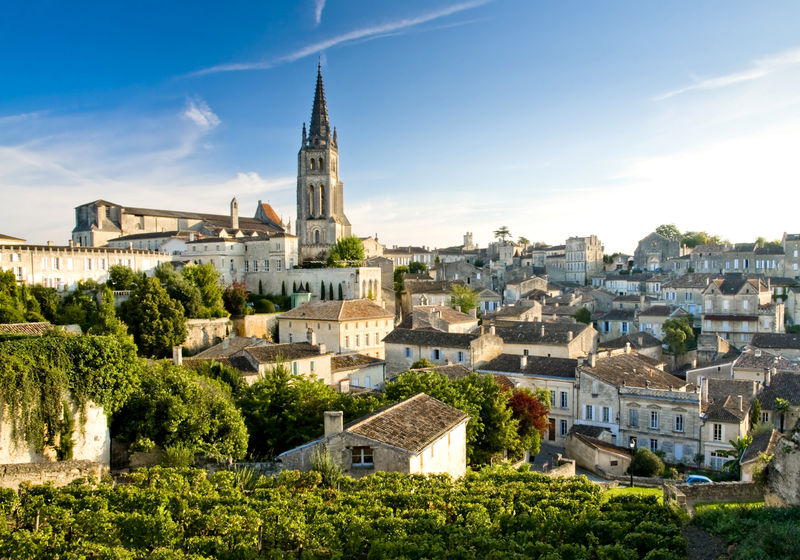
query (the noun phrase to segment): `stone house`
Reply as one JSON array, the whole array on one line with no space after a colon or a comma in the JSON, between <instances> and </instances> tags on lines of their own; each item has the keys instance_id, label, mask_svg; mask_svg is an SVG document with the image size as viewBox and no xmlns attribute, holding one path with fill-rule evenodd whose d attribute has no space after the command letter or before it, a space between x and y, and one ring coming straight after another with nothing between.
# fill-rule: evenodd
<instances>
[{"instance_id":1,"label":"stone house","mask_svg":"<svg viewBox=\"0 0 800 560\"><path fill-rule=\"evenodd\" d=\"M800 324L800 287L790 287L787 292L787 298L785 302L785 311L787 324L796 325Z\"/></svg>"},{"instance_id":2,"label":"stone house","mask_svg":"<svg viewBox=\"0 0 800 560\"><path fill-rule=\"evenodd\" d=\"M278 317L280 343L287 343L307 340L310 331L315 334L317 341L336 353L349 353L356 352L381 359L385 357L383 339L394 327L394 316L379 305L368 299L338 301L313 301L284 313Z\"/></svg>"},{"instance_id":3,"label":"stone house","mask_svg":"<svg viewBox=\"0 0 800 560\"><path fill-rule=\"evenodd\" d=\"M675 320L689 317L689 313L677 306L661 305L654 305L645 310L640 312L638 319L640 332L645 332L659 339L660 340L664 338L665 334L663 326L666 321L671 320Z\"/></svg>"},{"instance_id":4,"label":"stone house","mask_svg":"<svg viewBox=\"0 0 800 560\"><path fill-rule=\"evenodd\" d=\"M405 291L402 296L402 307L404 315L410 314L413 307L419 306L434 305L449 306L451 302L452 286L455 284L464 285L460 282L453 282L433 280L413 280L405 279Z\"/></svg>"},{"instance_id":5,"label":"stone house","mask_svg":"<svg viewBox=\"0 0 800 560\"><path fill-rule=\"evenodd\" d=\"M506 284L503 293L504 302L507 304L513 303L523 298L535 290L547 291L548 278L536 276L529 278L523 279L517 282L513 282Z\"/></svg>"},{"instance_id":6,"label":"stone house","mask_svg":"<svg viewBox=\"0 0 800 560\"><path fill-rule=\"evenodd\" d=\"M309 342L301 342L250 346L231 356L231 360L247 360L251 368L256 370L255 380L245 376L246 382L251 383L261 377L268 371L282 365L288 368L293 375L301 375L318 378L331 387L338 389L341 378L334 378L331 369L331 360L333 353L328 351L325 344L316 344L313 334Z\"/></svg>"},{"instance_id":7,"label":"stone house","mask_svg":"<svg viewBox=\"0 0 800 560\"><path fill-rule=\"evenodd\" d=\"M331 357L331 376L341 392L345 392L343 385L346 379L349 388L381 389L386 382L386 361L381 359L360 354L352 354L339 354Z\"/></svg>"},{"instance_id":8,"label":"stone house","mask_svg":"<svg viewBox=\"0 0 800 560\"><path fill-rule=\"evenodd\" d=\"M151 232L126 235L110 240L107 244L108 247L120 249L136 249L151 250L171 255L183 255L186 250L186 243L195 238L195 232L181 231L173 231Z\"/></svg>"},{"instance_id":9,"label":"stone house","mask_svg":"<svg viewBox=\"0 0 800 560\"><path fill-rule=\"evenodd\" d=\"M465 413L422 393L399 403L385 407L343 426L343 412L325 412L323 437L281 454L278 458L283 469L309 470L314 451L323 445L349 476L357 478L378 472L399 472L409 474L448 474L454 477L461 477L466 472L466 428L469 418Z\"/></svg>"},{"instance_id":10,"label":"stone house","mask_svg":"<svg viewBox=\"0 0 800 560\"><path fill-rule=\"evenodd\" d=\"M513 325L496 327L497 335L503 339L503 353L519 355L541 356L573 359L585 356L596 349L597 337L597 332L592 326L576 322L520 322Z\"/></svg>"},{"instance_id":11,"label":"stone house","mask_svg":"<svg viewBox=\"0 0 800 560\"><path fill-rule=\"evenodd\" d=\"M365 258L370 259L368 258L382 257L384 252L385 246L379 242L377 234L374 235L376 236L360 237L364 250Z\"/></svg>"},{"instance_id":12,"label":"stone house","mask_svg":"<svg viewBox=\"0 0 800 560\"><path fill-rule=\"evenodd\" d=\"M800 419L800 373L783 371L768 376L767 383L759 393L758 398L761 404L761 422L770 422L782 433L793 430ZM789 403L789 409L785 411L777 410L776 401L777 397L783 399Z\"/></svg>"},{"instance_id":13,"label":"stone house","mask_svg":"<svg viewBox=\"0 0 800 560\"><path fill-rule=\"evenodd\" d=\"M436 280L443 281L457 281L462 282L474 290L492 287L491 276L488 267L478 268L464 260L453 262L441 262L434 265L432 271Z\"/></svg>"},{"instance_id":14,"label":"stone house","mask_svg":"<svg viewBox=\"0 0 800 560\"><path fill-rule=\"evenodd\" d=\"M751 345L754 347L766 350L785 358L795 360L800 359L800 334L796 333L758 333L752 336Z\"/></svg>"},{"instance_id":15,"label":"stone house","mask_svg":"<svg viewBox=\"0 0 800 560\"><path fill-rule=\"evenodd\" d=\"M629 449L587 434L581 430L584 426L576 425L567 436L565 444L566 448L566 455L570 458L575 460L578 467L600 474L600 472L620 476L625 475L631 462L632 456Z\"/></svg>"},{"instance_id":16,"label":"stone house","mask_svg":"<svg viewBox=\"0 0 800 560\"><path fill-rule=\"evenodd\" d=\"M487 319L493 320L497 326L507 323L542 321L542 306L538 301L521 300L512 305L507 305L500 308L493 314L488 316Z\"/></svg>"},{"instance_id":17,"label":"stone house","mask_svg":"<svg viewBox=\"0 0 800 560\"><path fill-rule=\"evenodd\" d=\"M637 332L624 335L614 339L608 340L598 344L599 350L617 350L626 348L627 345L638 354L660 362L662 361L662 344L659 339L645 332Z\"/></svg>"},{"instance_id":18,"label":"stone house","mask_svg":"<svg viewBox=\"0 0 800 560\"><path fill-rule=\"evenodd\" d=\"M776 247L770 246L760 247L752 243L740 243L738 244L708 245L699 245L693 249L690 257L692 269L698 273L708 273L727 274L732 273L761 274L765 276L785 276L785 252L783 247Z\"/></svg>"},{"instance_id":19,"label":"stone house","mask_svg":"<svg viewBox=\"0 0 800 560\"><path fill-rule=\"evenodd\" d=\"M383 339L386 349L387 373L390 376L410 369L412 364L421 359L426 359L437 365L460 364L470 369L474 369L503 353L503 340L493 332L493 327L487 333L482 330L469 333L458 333L444 332L431 329L420 330L396 328Z\"/></svg>"},{"instance_id":20,"label":"stone house","mask_svg":"<svg viewBox=\"0 0 800 560\"><path fill-rule=\"evenodd\" d=\"M764 464L762 458L770 457L774 454L777 443L781 440L782 434L778 431L773 429L761 432L753 437L753 441L746 449L740 460L740 480L743 482L752 482L757 469L763 468Z\"/></svg>"},{"instance_id":21,"label":"stone house","mask_svg":"<svg viewBox=\"0 0 800 560\"><path fill-rule=\"evenodd\" d=\"M664 263L670 258L679 257L683 254L679 239L670 239L654 232L640 240L634 253L634 263L637 268L644 270L654 271L662 269L662 263Z\"/></svg>"},{"instance_id":22,"label":"stone house","mask_svg":"<svg viewBox=\"0 0 800 560\"><path fill-rule=\"evenodd\" d=\"M604 247L595 234L584 237L571 237L567 239L565 246L565 281L583 285L595 274L603 269L603 259Z\"/></svg>"},{"instance_id":23,"label":"stone house","mask_svg":"<svg viewBox=\"0 0 800 560\"><path fill-rule=\"evenodd\" d=\"M547 389L550 393L550 413L548 419L548 430L545 440L556 446L564 447L567 435L573 424L576 413L575 407L576 397L576 373L577 359L553 358L511 354L502 354L477 369L479 373L505 376L517 387L533 389L540 388Z\"/></svg>"},{"instance_id":24,"label":"stone house","mask_svg":"<svg viewBox=\"0 0 800 560\"><path fill-rule=\"evenodd\" d=\"M627 446L631 438L636 438L637 447L645 446L654 451L663 450L668 461L678 462L692 456L699 448L700 396L682 380L663 371L663 364L635 353L627 347L622 350L592 354L577 367L578 384L577 423L602 428L611 432L611 443Z\"/></svg>"},{"instance_id":25,"label":"stone house","mask_svg":"<svg viewBox=\"0 0 800 560\"><path fill-rule=\"evenodd\" d=\"M628 310L641 312L649 308L654 302L652 298L643 294L641 295L619 295L613 298L611 309L615 309Z\"/></svg>"},{"instance_id":26,"label":"stone house","mask_svg":"<svg viewBox=\"0 0 800 560\"><path fill-rule=\"evenodd\" d=\"M395 268L399 266L407 266L412 262L419 262L424 263L429 269L435 264L435 253L426 247L409 246L401 247L395 245L391 248L385 247L383 252L383 256L392 260L394 263Z\"/></svg>"},{"instance_id":27,"label":"stone house","mask_svg":"<svg viewBox=\"0 0 800 560\"><path fill-rule=\"evenodd\" d=\"M553 252L549 251L545 257L545 268L548 278L553 281L566 281L566 261L565 246L556 246L549 248L561 252Z\"/></svg>"},{"instance_id":28,"label":"stone house","mask_svg":"<svg viewBox=\"0 0 800 560\"><path fill-rule=\"evenodd\" d=\"M701 326L701 318L700 316L703 311L703 293L712 281L720 277L716 274L705 274L690 273L676 278L662 285L661 301L669 305L677 305L695 317L695 327Z\"/></svg>"},{"instance_id":29,"label":"stone house","mask_svg":"<svg viewBox=\"0 0 800 560\"><path fill-rule=\"evenodd\" d=\"M171 261L173 257L159 252L139 249L77 246L73 243L68 246L16 244L0 244L0 270L13 272L18 282L30 285L38 284L61 291L72 291L81 280L93 280L101 283L107 281L109 267L116 265L124 265L137 272L141 272L151 276L157 264Z\"/></svg>"},{"instance_id":30,"label":"stone house","mask_svg":"<svg viewBox=\"0 0 800 560\"><path fill-rule=\"evenodd\" d=\"M624 270L606 273L605 276L595 275L592 279L592 285L597 288L601 288L611 293L621 296L638 296L647 292L647 281L652 277L652 273L632 272Z\"/></svg>"},{"instance_id":31,"label":"stone house","mask_svg":"<svg viewBox=\"0 0 800 560\"><path fill-rule=\"evenodd\" d=\"M495 311L502 305L502 297L496 292L487 288L484 288L477 290L477 298L479 302L479 306L478 309L483 312Z\"/></svg>"},{"instance_id":32,"label":"stone house","mask_svg":"<svg viewBox=\"0 0 800 560\"><path fill-rule=\"evenodd\" d=\"M613 309L599 316L595 321L600 343L631 333L639 331L638 314L635 310Z\"/></svg>"},{"instance_id":33,"label":"stone house","mask_svg":"<svg viewBox=\"0 0 800 560\"><path fill-rule=\"evenodd\" d=\"M733 449L729 442L745 436L750 429L749 412L759 384L754 381L742 381L706 377L700 380L701 408L702 415L701 448L705 464L710 468L718 470L730 459L726 454Z\"/></svg>"},{"instance_id":34,"label":"stone house","mask_svg":"<svg viewBox=\"0 0 800 560\"><path fill-rule=\"evenodd\" d=\"M782 237L782 246L784 250L784 269L785 275L796 279L800 279L800 234L790 234L785 232Z\"/></svg>"}]
</instances>

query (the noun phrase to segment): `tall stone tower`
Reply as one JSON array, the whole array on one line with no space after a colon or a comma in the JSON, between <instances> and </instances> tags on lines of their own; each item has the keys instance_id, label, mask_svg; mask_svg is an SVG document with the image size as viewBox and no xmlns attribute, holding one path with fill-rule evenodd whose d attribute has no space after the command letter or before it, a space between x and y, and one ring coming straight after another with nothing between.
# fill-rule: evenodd
<instances>
[{"instance_id":1,"label":"tall stone tower","mask_svg":"<svg viewBox=\"0 0 800 560\"><path fill-rule=\"evenodd\" d=\"M343 185L339 178L338 171L339 165L337 136L335 128L331 131L320 66L319 65L311 119L308 134L304 122L302 133L302 144L298 154L297 199L297 209L296 232L298 238L301 261L314 260L323 260L337 240L351 235L351 225L343 211Z\"/></svg>"}]
</instances>

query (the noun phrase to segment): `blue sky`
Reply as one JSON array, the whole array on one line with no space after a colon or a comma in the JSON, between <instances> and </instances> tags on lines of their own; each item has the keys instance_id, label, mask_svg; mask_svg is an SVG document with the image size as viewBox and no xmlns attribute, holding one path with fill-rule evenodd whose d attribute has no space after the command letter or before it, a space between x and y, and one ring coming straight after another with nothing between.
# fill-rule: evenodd
<instances>
[{"instance_id":1,"label":"blue sky","mask_svg":"<svg viewBox=\"0 0 800 560\"><path fill-rule=\"evenodd\" d=\"M800 2L660 2L414 1L306 0L291 2L32 2L2 7L0 33L0 232L38 242L65 242L74 223L73 207L100 197L126 205L225 213L234 194L247 214L260 198L294 221L296 168L302 122L309 120L317 62L321 59L331 120L338 130L346 212L359 236L377 233L386 244L455 245L467 229L484 245L498 226L507 225L513 234L557 244L570 235L598 234L609 251L633 251L636 241L662 222L718 233L736 242L779 237L783 231L800 231L800 156Z\"/></svg>"}]
</instances>

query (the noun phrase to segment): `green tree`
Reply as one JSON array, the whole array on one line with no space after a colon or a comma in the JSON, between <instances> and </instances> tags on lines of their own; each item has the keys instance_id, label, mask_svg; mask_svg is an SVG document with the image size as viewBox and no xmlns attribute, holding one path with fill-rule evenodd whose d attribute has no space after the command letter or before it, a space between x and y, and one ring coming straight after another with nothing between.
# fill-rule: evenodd
<instances>
[{"instance_id":1,"label":"green tree","mask_svg":"<svg viewBox=\"0 0 800 560\"><path fill-rule=\"evenodd\" d=\"M431 368L435 366L431 361L425 358L420 358L422 359L417 360L411 364L411 369L416 369Z\"/></svg>"},{"instance_id":2,"label":"green tree","mask_svg":"<svg viewBox=\"0 0 800 560\"><path fill-rule=\"evenodd\" d=\"M326 297L326 289L324 284L324 280L321 280L320 289L320 299L325 301Z\"/></svg>"},{"instance_id":3,"label":"green tree","mask_svg":"<svg viewBox=\"0 0 800 560\"><path fill-rule=\"evenodd\" d=\"M530 245L530 240L527 238L523 236L520 236L518 239L517 243L520 245L526 246Z\"/></svg>"},{"instance_id":4,"label":"green tree","mask_svg":"<svg viewBox=\"0 0 800 560\"><path fill-rule=\"evenodd\" d=\"M573 316L577 321L586 324L591 324L592 320L591 319L591 313L587 308L583 307L577 311Z\"/></svg>"},{"instance_id":5,"label":"green tree","mask_svg":"<svg viewBox=\"0 0 800 560\"><path fill-rule=\"evenodd\" d=\"M117 316L114 305L114 297L112 291L108 286L104 286L100 294L101 300L98 306L97 317L93 325L89 329L87 333L97 335L128 336L127 327Z\"/></svg>"},{"instance_id":6,"label":"green tree","mask_svg":"<svg viewBox=\"0 0 800 560\"><path fill-rule=\"evenodd\" d=\"M474 263L473 263L476 268L483 268L485 264L485 262L483 259L479 258L477 259L475 259Z\"/></svg>"},{"instance_id":7,"label":"green tree","mask_svg":"<svg viewBox=\"0 0 800 560\"><path fill-rule=\"evenodd\" d=\"M157 278L147 278L141 282L132 293L130 299L121 306L122 317L129 329L141 353L148 356L161 357L169 355L173 346L180 345L186 338L185 318L182 305L169 297L166 291Z\"/></svg>"},{"instance_id":8,"label":"green tree","mask_svg":"<svg viewBox=\"0 0 800 560\"><path fill-rule=\"evenodd\" d=\"M684 317L679 319L670 319L664 322L663 326L664 334L663 342L668 345L670 351L676 354L685 354L695 339L694 333L689 318Z\"/></svg>"},{"instance_id":9,"label":"green tree","mask_svg":"<svg viewBox=\"0 0 800 560\"><path fill-rule=\"evenodd\" d=\"M459 284L452 284L450 293L451 301L450 305L453 309L457 309L464 313L468 313L472 310L477 308L478 304L478 294L472 290L467 286Z\"/></svg>"},{"instance_id":10,"label":"green tree","mask_svg":"<svg viewBox=\"0 0 800 560\"><path fill-rule=\"evenodd\" d=\"M428 268L425 263L416 261L411 261L408 266L408 271L411 273L423 273L427 272Z\"/></svg>"},{"instance_id":11,"label":"green tree","mask_svg":"<svg viewBox=\"0 0 800 560\"><path fill-rule=\"evenodd\" d=\"M680 239L682 236L680 230L673 224L662 224L655 229L655 233L656 233L668 239L673 240Z\"/></svg>"},{"instance_id":12,"label":"green tree","mask_svg":"<svg viewBox=\"0 0 800 560\"><path fill-rule=\"evenodd\" d=\"M761 420L761 413L762 407L759 399L755 398L751 407L749 417L751 428L751 430L755 430L757 426Z\"/></svg>"},{"instance_id":13,"label":"green tree","mask_svg":"<svg viewBox=\"0 0 800 560\"><path fill-rule=\"evenodd\" d=\"M521 388L512 390L509 399L509 405L512 411L513 418L517 420L518 424L517 432L519 437L519 449L515 450L521 455L526 449L532 455L537 455L540 450L541 441L547 431L550 402L550 396L549 391L542 389L537 389L535 393L528 388Z\"/></svg>"},{"instance_id":14,"label":"green tree","mask_svg":"<svg viewBox=\"0 0 800 560\"><path fill-rule=\"evenodd\" d=\"M25 313L25 306L21 300L20 288L17 284L16 278L14 272L10 269L6 271L0 271L0 323L19 323L26 322Z\"/></svg>"},{"instance_id":15,"label":"green tree","mask_svg":"<svg viewBox=\"0 0 800 560\"><path fill-rule=\"evenodd\" d=\"M786 415L791 409L791 404L788 400L779 397L775 399L774 408L776 412L780 413L779 432L783 433L785 429L785 419Z\"/></svg>"},{"instance_id":16,"label":"green tree","mask_svg":"<svg viewBox=\"0 0 800 560\"><path fill-rule=\"evenodd\" d=\"M343 287L341 281L338 286L338 300L343 300Z\"/></svg>"},{"instance_id":17,"label":"green tree","mask_svg":"<svg viewBox=\"0 0 800 560\"><path fill-rule=\"evenodd\" d=\"M496 238L501 240L501 242L505 243L507 238L511 236L508 226L502 226L493 232L493 233Z\"/></svg>"},{"instance_id":18,"label":"green tree","mask_svg":"<svg viewBox=\"0 0 800 560\"><path fill-rule=\"evenodd\" d=\"M199 265L193 265L184 267L183 276L190 284L197 287L200 292L205 314L209 318L218 318L227 316L225 311L222 297L223 293L223 289L221 285L219 274L211 263Z\"/></svg>"},{"instance_id":19,"label":"green tree","mask_svg":"<svg viewBox=\"0 0 800 560\"><path fill-rule=\"evenodd\" d=\"M107 285L112 291L119 291L132 290L140 278L141 277L130 268L123 265L111 265L109 269Z\"/></svg>"},{"instance_id":20,"label":"green tree","mask_svg":"<svg viewBox=\"0 0 800 560\"><path fill-rule=\"evenodd\" d=\"M248 305L248 294L244 282L234 281L231 286L226 287L223 293L223 299L225 310L232 315L241 316L253 313L253 308Z\"/></svg>"},{"instance_id":21,"label":"green tree","mask_svg":"<svg viewBox=\"0 0 800 560\"><path fill-rule=\"evenodd\" d=\"M735 440L729 440L729 443L734 449L725 451L725 455L732 458L724 463L722 469L727 472L731 473L738 478L741 470L740 461L746 449L752 442L752 435L748 434Z\"/></svg>"},{"instance_id":22,"label":"green tree","mask_svg":"<svg viewBox=\"0 0 800 560\"><path fill-rule=\"evenodd\" d=\"M146 438L163 447L181 444L211 456L240 458L244 457L247 447L248 436L242 416L233 401L228 387L220 382L162 360L162 362L144 367L141 374L141 384L113 419L111 429L123 441L130 444Z\"/></svg>"},{"instance_id":23,"label":"green tree","mask_svg":"<svg viewBox=\"0 0 800 560\"><path fill-rule=\"evenodd\" d=\"M327 261L327 265L341 267L359 265L364 260L365 256L363 245L360 239L354 236L340 238L332 248Z\"/></svg>"},{"instance_id":24,"label":"green tree","mask_svg":"<svg viewBox=\"0 0 800 560\"><path fill-rule=\"evenodd\" d=\"M44 319L52 323L56 323L58 319L58 315L61 302L61 298L55 288L49 288L39 285L35 285L30 288L30 293L37 301L39 305L40 311Z\"/></svg>"},{"instance_id":25,"label":"green tree","mask_svg":"<svg viewBox=\"0 0 800 560\"><path fill-rule=\"evenodd\" d=\"M282 281L281 288L281 296L286 296L286 288L285 281Z\"/></svg>"},{"instance_id":26,"label":"green tree","mask_svg":"<svg viewBox=\"0 0 800 560\"><path fill-rule=\"evenodd\" d=\"M258 289L258 293L259 295L263 295L263 284L261 279L259 279Z\"/></svg>"},{"instance_id":27,"label":"green tree","mask_svg":"<svg viewBox=\"0 0 800 560\"><path fill-rule=\"evenodd\" d=\"M629 468L633 475L638 476L652 477L660 475L664 469L664 465L661 459L654 453L644 447L639 447L634 454Z\"/></svg>"},{"instance_id":28,"label":"green tree","mask_svg":"<svg viewBox=\"0 0 800 560\"><path fill-rule=\"evenodd\" d=\"M467 426L468 457L471 464L485 464L501 456L507 450L519 450L521 446L518 431L518 421L513 418L513 412L508 403L508 397L499 387L492 376L480 376L474 373L466 377L451 381L446 376L434 371L428 372L407 372L399 375L391 382L387 383L384 389L384 397L391 402L397 402L423 392L467 413L471 417Z\"/></svg>"}]
</instances>

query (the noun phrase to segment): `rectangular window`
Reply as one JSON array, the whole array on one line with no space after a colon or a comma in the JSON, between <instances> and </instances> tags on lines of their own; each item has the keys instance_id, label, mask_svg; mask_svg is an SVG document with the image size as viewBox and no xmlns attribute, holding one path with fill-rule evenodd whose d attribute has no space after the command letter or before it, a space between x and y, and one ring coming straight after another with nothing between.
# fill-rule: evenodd
<instances>
[{"instance_id":1,"label":"rectangular window","mask_svg":"<svg viewBox=\"0 0 800 560\"><path fill-rule=\"evenodd\" d=\"M433 360L437 360L437 361L441 359L441 353L440 349L433 349L431 352L431 359Z\"/></svg>"},{"instance_id":2,"label":"rectangular window","mask_svg":"<svg viewBox=\"0 0 800 560\"><path fill-rule=\"evenodd\" d=\"M244 272L247 273L249 272L249 262L250 261L246 260L244 262Z\"/></svg>"},{"instance_id":3,"label":"rectangular window","mask_svg":"<svg viewBox=\"0 0 800 560\"><path fill-rule=\"evenodd\" d=\"M360 335L356 334L358 335L355 335L355 347L358 348L360 344Z\"/></svg>"},{"instance_id":4,"label":"rectangular window","mask_svg":"<svg viewBox=\"0 0 800 560\"><path fill-rule=\"evenodd\" d=\"M404 357L407 358L411 358L412 356L412 349L409 347L405 347L404 350Z\"/></svg>"},{"instance_id":5,"label":"rectangular window","mask_svg":"<svg viewBox=\"0 0 800 560\"><path fill-rule=\"evenodd\" d=\"M364 386L369 388L370 386L371 388L371 383L370 376L365 376L365 382L364 380L365 385Z\"/></svg>"},{"instance_id":6,"label":"rectangular window","mask_svg":"<svg viewBox=\"0 0 800 560\"><path fill-rule=\"evenodd\" d=\"M762 411L761 414L760 421L761 423L765 423L769 422L769 412L765 411Z\"/></svg>"},{"instance_id":7,"label":"rectangular window","mask_svg":"<svg viewBox=\"0 0 800 560\"><path fill-rule=\"evenodd\" d=\"M258 260L254 259L253 262L253 272L258 272Z\"/></svg>"},{"instance_id":8,"label":"rectangular window","mask_svg":"<svg viewBox=\"0 0 800 560\"><path fill-rule=\"evenodd\" d=\"M713 440L716 441L722 441L722 425L717 423L716 423L714 424L713 425Z\"/></svg>"},{"instance_id":9,"label":"rectangular window","mask_svg":"<svg viewBox=\"0 0 800 560\"><path fill-rule=\"evenodd\" d=\"M464 363L465 359L465 353L462 351L458 351L457 354L457 361L460 363Z\"/></svg>"},{"instance_id":10,"label":"rectangular window","mask_svg":"<svg viewBox=\"0 0 800 560\"><path fill-rule=\"evenodd\" d=\"M560 404L561 408L568 408L568 393L565 391L561 391L560 396L561 400Z\"/></svg>"},{"instance_id":11,"label":"rectangular window","mask_svg":"<svg viewBox=\"0 0 800 560\"><path fill-rule=\"evenodd\" d=\"M345 342L345 348L349 348L349 336L345 336L344 340Z\"/></svg>"},{"instance_id":12,"label":"rectangular window","mask_svg":"<svg viewBox=\"0 0 800 560\"><path fill-rule=\"evenodd\" d=\"M371 447L358 447L353 447L351 451L352 455L352 466L359 467L374 467L373 456L373 451Z\"/></svg>"},{"instance_id":13,"label":"rectangular window","mask_svg":"<svg viewBox=\"0 0 800 560\"><path fill-rule=\"evenodd\" d=\"M297 375L298 373L298 364L297 362L293 362L292 364L293 374Z\"/></svg>"},{"instance_id":14,"label":"rectangular window","mask_svg":"<svg viewBox=\"0 0 800 560\"><path fill-rule=\"evenodd\" d=\"M594 419L594 415L593 413L594 409L593 405L585 405L584 419L587 420L592 420Z\"/></svg>"},{"instance_id":15,"label":"rectangular window","mask_svg":"<svg viewBox=\"0 0 800 560\"><path fill-rule=\"evenodd\" d=\"M726 455L721 452L712 451L710 454L710 458L709 460L711 468L717 470L721 470L724 464L728 459Z\"/></svg>"},{"instance_id":16,"label":"rectangular window","mask_svg":"<svg viewBox=\"0 0 800 560\"><path fill-rule=\"evenodd\" d=\"M550 394L550 408L554 408L556 404L556 391L551 389Z\"/></svg>"},{"instance_id":17,"label":"rectangular window","mask_svg":"<svg viewBox=\"0 0 800 560\"><path fill-rule=\"evenodd\" d=\"M684 430L684 419L682 414L679 414L675 416L675 424L674 431L679 432L683 432Z\"/></svg>"},{"instance_id":18,"label":"rectangular window","mask_svg":"<svg viewBox=\"0 0 800 560\"><path fill-rule=\"evenodd\" d=\"M593 396L597 396L599 392L599 384L597 380L593 380L592 383L591 392Z\"/></svg>"},{"instance_id":19,"label":"rectangular window","mask_svg":"<svg viewBox=\"0 0 800 560\"><path fill-rule=\"evenodd\" d=\"M311 361L310 362L310 368L311 372L314 372L316 368L315 367L315 361L313 360Z\"/></svg>"},{"instance_id":20,"label":"rectangular window","mask_svg":"<svg viewBox=\"0 0 800 560\"><path fill-rule=\"evenodd\" d=\"M634 409L629 409L629 426L634 427L638 427L638 410Z\"/></svg>"},{"instance_id":21,"label":"rectangular window","mask_svg":"<svg viewBox=\"0 0 800 560\"><path fill-rule=\"evenodd\" d=\"M269 272L269 260L267 259L266 258L263 262L264 266L264 270L265 272Z\"/></svg>"},{"instance_id":22,"label":"rectangular window","mask_svg":"<svg viewBox=\"0 0 800 560\"><path fill-rule=\"evenodd\" d=\"M651 411L650 414L650 423L649 427L652 429L658 429L659 427L659 413L656 411Z\"/></svg>"},{"instance_id":23,"label":"rectangular window","mask_svg":"<svg viewBox=\"0 0 800 560\"><path fill-rule=\"evenodd\" d=\"M560 434L561 436L565 436L567 434L568 430L568 424L567 420L562 419L561 421L560 419Z\"/></svg>"},{"instance_id":24,"label":"rectangular window","mask_svg":"<svg viewBox=\"0 0 800 560\"><path fill-rule=\"evenodd\" d=\"M602 422L606 423L610 423L611 421L611 409L608 407L603 406L602 411Z\"/></svg>"},{"instance_id":25,"label":"rectangular window","mask_svg":"<svg viewBox=\"0 0 800 560\"><path fill-rule=\"evenodd\" d=\"M365 333L365 346L369 346L370 342L369 344L370 336L368 332L366 335Z\"/></svg>"},{"instance_id":26,"label":"rectangular window","mask_svg":"<svg viewBox=\"0 0 800 560\"><path fill-rule=\"evenodd\" d=\"M649 441L650 445L650 449L654 454L658 449L658 440L656 439L651 439Z\"/></svg>"}]
</instances>

